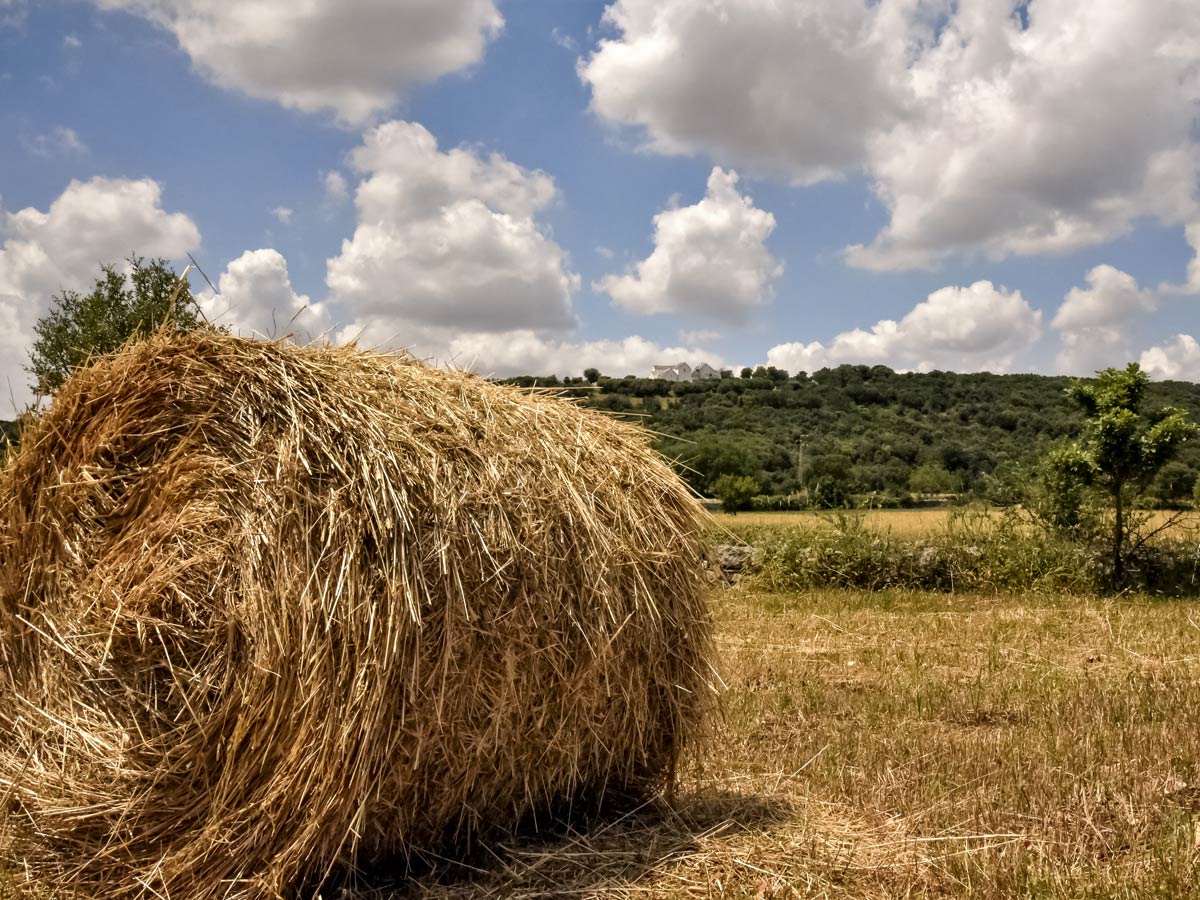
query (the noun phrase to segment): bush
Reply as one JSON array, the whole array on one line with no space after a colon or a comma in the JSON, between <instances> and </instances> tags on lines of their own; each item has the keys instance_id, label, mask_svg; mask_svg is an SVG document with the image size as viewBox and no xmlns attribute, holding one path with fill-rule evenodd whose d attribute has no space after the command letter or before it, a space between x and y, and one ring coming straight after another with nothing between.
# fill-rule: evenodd
<instances>
[{"instance_id":1,"label":"bush","mask_svg":"<svg viewBox=\"0 0 1200 900\"><path fill-rule=\"evenodd\" d=\"M742 530L743 538L762 549L762 561L754 576L765 589L788 591L831 587L860 590L909 589L955 592L1103 593L1111 582L1111 565L1103 547L1047 534L1015 516L967 508L952 515L942 531L925 536L904 537L866 527L861 514L839 513L811 523L785 528L760 527ZM1140 590L1167 596L1200 596L1200 545L1194 539L1145 548L1129 564L1129 575Z\"/></svg>"},{"instance_id":2,"label":"bush","mask_svg":"<svg viewBox=\"0 0 1200 900\"><path fill-rule=\"evenodd\" d=\"M760 487L756 480L748 476L724 475L715 480L712 487L712 492L720 501L724 512L734 514L738 511L751 508L753 498L759 493Z\"/></svg>"}]
</instances>

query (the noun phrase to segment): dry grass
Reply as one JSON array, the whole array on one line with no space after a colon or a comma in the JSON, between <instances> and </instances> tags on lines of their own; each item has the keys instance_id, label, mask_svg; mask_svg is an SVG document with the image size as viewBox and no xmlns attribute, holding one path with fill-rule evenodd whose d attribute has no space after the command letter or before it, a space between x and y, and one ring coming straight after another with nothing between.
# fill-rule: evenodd
<instances>
[{"instance_id":1,"label":"dry grass","mask_svg":"<svg viewBox=\"0 0 1200 900\"><path fill-rule=\"evenodd\" d=\"M717 600L718 638L727 666L727 714L718 748L702 771L694 765L674 813L657 808L548 839L513 842L497 856L478 860L475 870L447 867L444 879L426 878L364 897L467 898L603 897L626 898L835 898L841 900L944 898L1055 900L1185 900L1200 894L1200 614L1189 604L1130 600L1104 602L1066 597L1032 603L1019 598L908 593L772 595L734 589Z\"/></svg>"},{"instance_id":2,"label":"dry grass","mask_svg":"<svg viewBox=\"0 0 1200 900\"><path fill-rule=\"evenodd\" d=\"M861 594L848 592L772 595L735 588L717 598L718 640L726 663L727 714L713 755L702 768L691 764L674 813L655 807L546 838L514 841L466 866L445 866L440 873L355 896L357 900L582 897L641 898L830 898L834 900L965 898L976 900L1183 900L1200 897L1200 612L1191 604L1128 599L1109 601L903 593Z\"/></svg>"},{"instance_id":3,"label":"dry grass","mask_svg":"<svg viewBox=\"0 0 1200 900\"><path fill-rule=\"evenodd\" d=\"M109 900L267 900L337 879L353 881L356 868L402 867L413 854L509 828L528 815L643 798L671 783L680 750L695 736L711 690L709 615L701 596L699 506L637 429L574 405L397 358L206 335L155 337L75 375L31 428L0 479L0 813L8 812L10 872L28 892Z\"/></svg>"},{"instance_id":4,"label":"dry grass","mask_svg":"<svg viewBox=\"0 0 1200 900\"><path fill-rule=\"evenodd\" d=\"M928 534L943 529L953 511L950 507L918 510L877 510L854 513L863 517L864 525L874 530L887 530L902 536ZM820 526L829 521L830 514L826 512L808 511L776 511L764 512L750 511L733 514L714 512L709 514L717 524L726 528L749 526Z\"/></svg>"},{"instance_id":5,"label":"dry grass","mask_svg":"<svg viewBox=\"0 0 1200 900\"><path fill-rule=\"evenodd\" d=\"M960 508L947 507L941 508L910 510L874 510L850 513L862 517L864 526L871 530L887 531L899 536L922 536L944 531L953 516L962 512ZM780 511L762 512L750 511L734 515L718 512L709 514L717 525L727 529L754 526L808 526L821 527L833 520L829 512L793 511ZM1148 514L1146 526L1153 528L1175 514L1168 511L1153 511ZM1184 515L1180 526L1193 532L1200 524L1200 513L1193 512Z\"/></svg>"}]
</instances>

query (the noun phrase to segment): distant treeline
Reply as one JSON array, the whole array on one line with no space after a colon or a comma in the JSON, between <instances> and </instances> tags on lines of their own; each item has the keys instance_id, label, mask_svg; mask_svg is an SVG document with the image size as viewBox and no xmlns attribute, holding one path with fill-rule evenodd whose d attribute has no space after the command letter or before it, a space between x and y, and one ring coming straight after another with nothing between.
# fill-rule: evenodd
<instances>
[{"instance_id":1,"label":"distant treeline","mask_svg":"<svg viewBox=\"0 0 1200 900\"><path fill-rule=\"evenodd\" d=\"M717 380L678 383L637 377L611 378L590 370L588 379L523 376L504 380L509 384L556 389L589 407L631 417L653 432L656 447L675 462L684 478L703 494L723 475L747 476L757 482L760 506L774 509L802 503L838 506L854 501L871 505L905 505L917 495L988 495L1038 460L1052 442L1077 435L1082 424L1081 413L1063 392L1072 379L1057 376L935 372L900 374L885 366L846 365L793 375L770 366L725 373ZM1200 470L1200 443L1187 444L1177 461L1167 464L1150 492L1157 505L1185 504L1193 497ZM1200 424L1200 384L1158 381L1151 386L1150 404L1180 406ZM16 439L16 423L1 422L0 436Z\"/></svg>"},{"instance_id":2,"label":"distant treeline","mask_svg":"<svg viewBox=\"0 0 1200 900\"><path fill-rule=\"evenodd\" d=\"M591 371L588 378L568 379L524 377L505 380L515 385L558 388L590 407L635 417L656 435L654 441L696 489L707 494L718 477L728 474L753 477L762 495L760 506L785 506L792 501L841 506L851 500L878 505L901 505L920 495L985 495L1005 479L1034 464L1053 442L1076 435L1083 424L1080 412L1064 393L1072 379L1057 376L935 372L900 374L885 366L846 365L793 375L770 366L725 373L719 380L679 383L634 377L610 378ZM1190 501L1200 469L1200 442L1194 442L1163 470L1151 493L1156 502L1168 505ZM1200 424L1200 384L1158 381L1151 386L1150 406L1172 405L1184 408Z\"/></svg>"}]
</instances>

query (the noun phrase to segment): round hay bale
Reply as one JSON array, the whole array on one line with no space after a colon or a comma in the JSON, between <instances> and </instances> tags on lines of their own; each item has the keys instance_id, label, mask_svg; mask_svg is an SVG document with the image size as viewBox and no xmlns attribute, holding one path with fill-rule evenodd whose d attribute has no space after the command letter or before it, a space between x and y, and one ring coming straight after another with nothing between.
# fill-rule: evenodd
<instances>
[{"instance_id":1,"label":"round hay bale","mask_svg":"<svg viewBox=\"0 0 1200 900\"><path fill-rule=\"evenodd\" d=\"M0 782L21 844L21 877L54 895L189 900L292 897L336 873L447 846L567 804L593 805L602 797L642 798L670 783L681 747L695 736L712 694L709 617L701 593L701 512L688 491L636 428L566 402L390 356L208 335L159 335L75 374L22 440L0 483Z\"/></svg>"}]
</instances>

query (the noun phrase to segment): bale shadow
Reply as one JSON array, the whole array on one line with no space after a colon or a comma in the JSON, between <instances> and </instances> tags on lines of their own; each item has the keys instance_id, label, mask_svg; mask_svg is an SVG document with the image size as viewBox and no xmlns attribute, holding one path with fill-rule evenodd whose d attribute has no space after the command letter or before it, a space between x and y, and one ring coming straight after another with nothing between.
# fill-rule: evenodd
<instances>
[{"instance_id":1,"label":"bale shadow","mask_svg":"<svg viewBox=\"0 0 1200 900\"><path fill-rule=\"evenodd\" d=\"M591 895L633 888L669 864L701 852L701 842L766 830L789 819L794 807L784 799L722 791L707 791L678 797L673 804L659 798L623 813L604 812L535 828L532 823L507 840L485 843L454 859L427 854L405 862L403 874L389 866L356 873L355 883L324 887L320 900L462 900L466 898L503 898L515 900Z\"/></svg>"}]
</instances>

